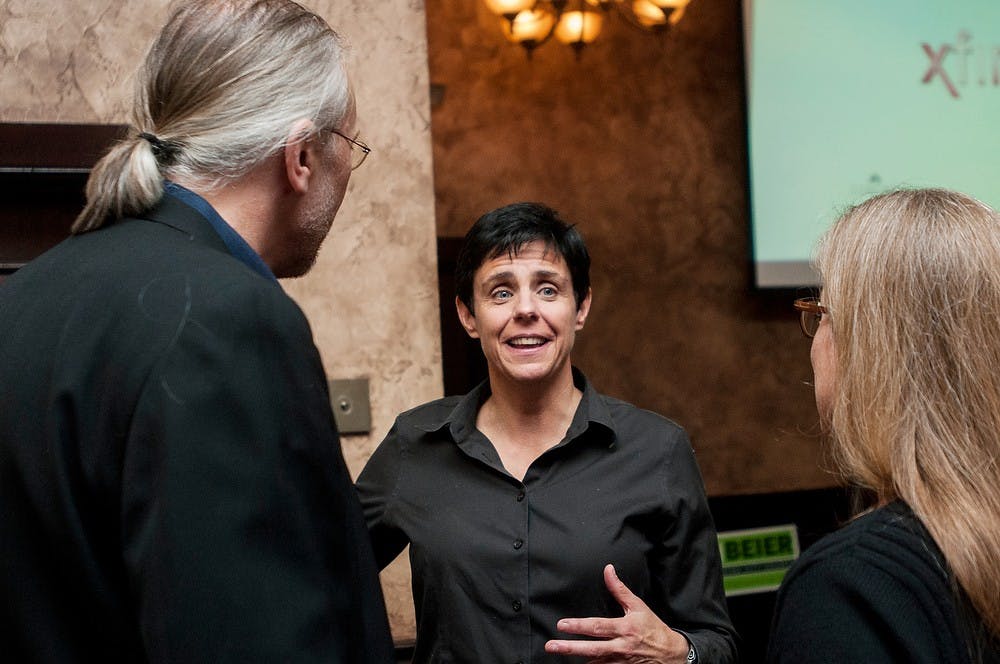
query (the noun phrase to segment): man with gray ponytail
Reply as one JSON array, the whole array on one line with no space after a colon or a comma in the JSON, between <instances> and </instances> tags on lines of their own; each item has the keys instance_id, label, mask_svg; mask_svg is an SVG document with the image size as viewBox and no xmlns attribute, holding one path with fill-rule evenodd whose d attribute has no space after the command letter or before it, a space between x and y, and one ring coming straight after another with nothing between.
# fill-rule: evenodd
<instances>
[{"instance_id":1,"label":"man with gray ponytail","mask_svg":"<svg viewBox=\"0 0 1000 664\"><path fill-rule=\"evenodd\" d=\"M322 19L290 0L202 0L178 6L153 44L139 73L130 133L95 166L87 187L87 201L70 238L15 273L0 288L0 639L8 662L393 662L392 644L366 529L340 449L323 370L306 318L275 279L308 271L342 201L351 172L370 151L357 137L354 101L340 39Z\"/></svg>"}]
</instances>

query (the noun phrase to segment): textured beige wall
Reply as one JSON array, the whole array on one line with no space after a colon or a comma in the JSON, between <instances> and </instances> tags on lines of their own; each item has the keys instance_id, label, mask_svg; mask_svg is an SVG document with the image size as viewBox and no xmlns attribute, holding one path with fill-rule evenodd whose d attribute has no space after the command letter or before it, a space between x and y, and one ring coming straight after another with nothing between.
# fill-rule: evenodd
<instances>
[{"instance_id":1,"label":"textured beige wall","mask_svg":"<svg viewBox=\"0 0 1000 664\"><path fill-rule=\"evenodd\" d=\"M531 59L503 39L495 18L479 0L427 0L431 83L444 89L432 115L436 204L439 235L462 235L485 210L516 200L541 200L578 224L593 253L593 307L586 327L578 336L574 360L603 391L674 418L689 430L710 494L733 494L831 486L835 481L826 471L814 413L807 340L800 334L788 294L755 293L750 283L740 0L694 0L680 24L665 39L643 34L612 16L605 21L605 33L576 59L571 49L553 41L538 48Z\"/></svg>"},{"instance_id":2,"label":"textured beige wall","mask_svg":"<svg viewBox=\"0 0 1000 664\"><path fill-rule=\"evenodd\" d=\"M306 311L330 378L366 377L370 378L373 430L370 436L344 436L343 444L348 463L355 475L400 411L442 394L425 25L422 3L405 0L307 0L303 3L324 16L352 45L352 69L357 91L360 130L374 152L351 180L348 195L312 273L284 285ZM0 122L127 123L132 73L167 12L168 0L0 0ZM412 607L408 592L408 574L402 560L383 574L395 636L403 640L412 636Z\"/></svg>"}]
</instances>

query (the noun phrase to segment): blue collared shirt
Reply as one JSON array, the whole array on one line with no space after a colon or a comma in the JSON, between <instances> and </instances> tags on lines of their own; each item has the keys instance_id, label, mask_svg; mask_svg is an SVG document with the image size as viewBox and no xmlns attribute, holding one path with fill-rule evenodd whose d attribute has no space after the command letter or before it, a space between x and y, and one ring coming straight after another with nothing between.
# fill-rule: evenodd
<instances>
[{"instance_id":1,"label":"blue collared shirt","mask_svg":"<svg viewBox=\"0 0 1000 664\"><path fill-rule=\"evenodd\" d=\"M247 242L234 230L204 198L192 191L169 180L164 180L164 194L173 196L201 213L219 235L232 255L256 272L268 279L277 283L279 282L269 267Z\"/></svg>"}]
</instances>

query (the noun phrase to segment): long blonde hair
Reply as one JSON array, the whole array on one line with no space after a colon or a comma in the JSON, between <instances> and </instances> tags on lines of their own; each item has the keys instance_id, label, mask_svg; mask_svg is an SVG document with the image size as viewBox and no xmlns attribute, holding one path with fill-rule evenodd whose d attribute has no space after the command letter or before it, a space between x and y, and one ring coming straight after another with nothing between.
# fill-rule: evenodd
<instances>
[{"instance_id":1,"label":"long blonde hair","mask_svg":"<svg viewBox=\"0 0 1000 664\"><path fill-rule=\"evenodd\" d=\"M920 518L943 553L953 575L992 636L1000 636L1000 286L1000 214L964 194L938 189L896 191L871 198L842 215L820 243L817 260L836 350L837 391L831 414L835 453L846 476L883 500L904 499Z\"/></svg>"},{"instance_id":2,"label":"long blonde hair","mask_svg":"<svg viewBox=\"0 0 1000 664\"><path fill-rule=\"evenodd\" d=\"M132 114L133 133L111 148L93 169L86 188L87 204L72 226L74 234L92 230L112 220L149 209L162 197L163 177L176 178L209 190L243 176L286 143L291 126L300 118L312 119L315 129L336 128L354 104L346 70L344 46L336 33L320 18L292 0L197 0L178 5L153 43L137 76Z\"/></svg>"}]
</instances>

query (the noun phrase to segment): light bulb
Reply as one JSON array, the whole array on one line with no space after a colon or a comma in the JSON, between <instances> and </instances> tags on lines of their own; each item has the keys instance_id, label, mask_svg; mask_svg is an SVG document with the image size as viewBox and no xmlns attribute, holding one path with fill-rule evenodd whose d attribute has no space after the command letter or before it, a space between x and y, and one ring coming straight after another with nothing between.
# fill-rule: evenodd
<instances>
[{"instance_id":1,"label":"light bulb","mask_svg":"<svg viewBox=\"0 0 1000 664\"><path fill-rule=\"evenodd\" d=\"M535 4L535 0L484 0L488 8L496 14L502 16L516 16L519 12L530 9Z\"/></svg>"},{"instance_id":2,"label":"light bulb","mask_svg":"<svg viewBox=\"0 0 1000 664\"><path fill-rule=\"evenodd\" d=\"M593 42L597 37L601 30L603 18L601 14L591 11L572 11L563 13L555 29L555 36L562 42L568 44L585 44Z\"/></svg>"},{"instance_id":3,"label":"light bulb","mask_svg":"<svg viewBox=\"0 0 1000 664\"><path fill-rule=\"evenodd\" d=\"M632 10L637 20L643 27L652 28L667 25L667 13L651 0L634 0L632 4Z\"/></svg>"},{"instance_id":4,"label":"light bulb","mask_svg":"<svg viewBox=\"0 0 1000 664\"><path fill-rule=\"evenodd\" d=\"M508 40L517 43L538 43L545 39L550 32L555 21L555 17L551 12L541 9L520 11L509 23L503 25L504 33Z\"/></svg>"}]
</instances>

